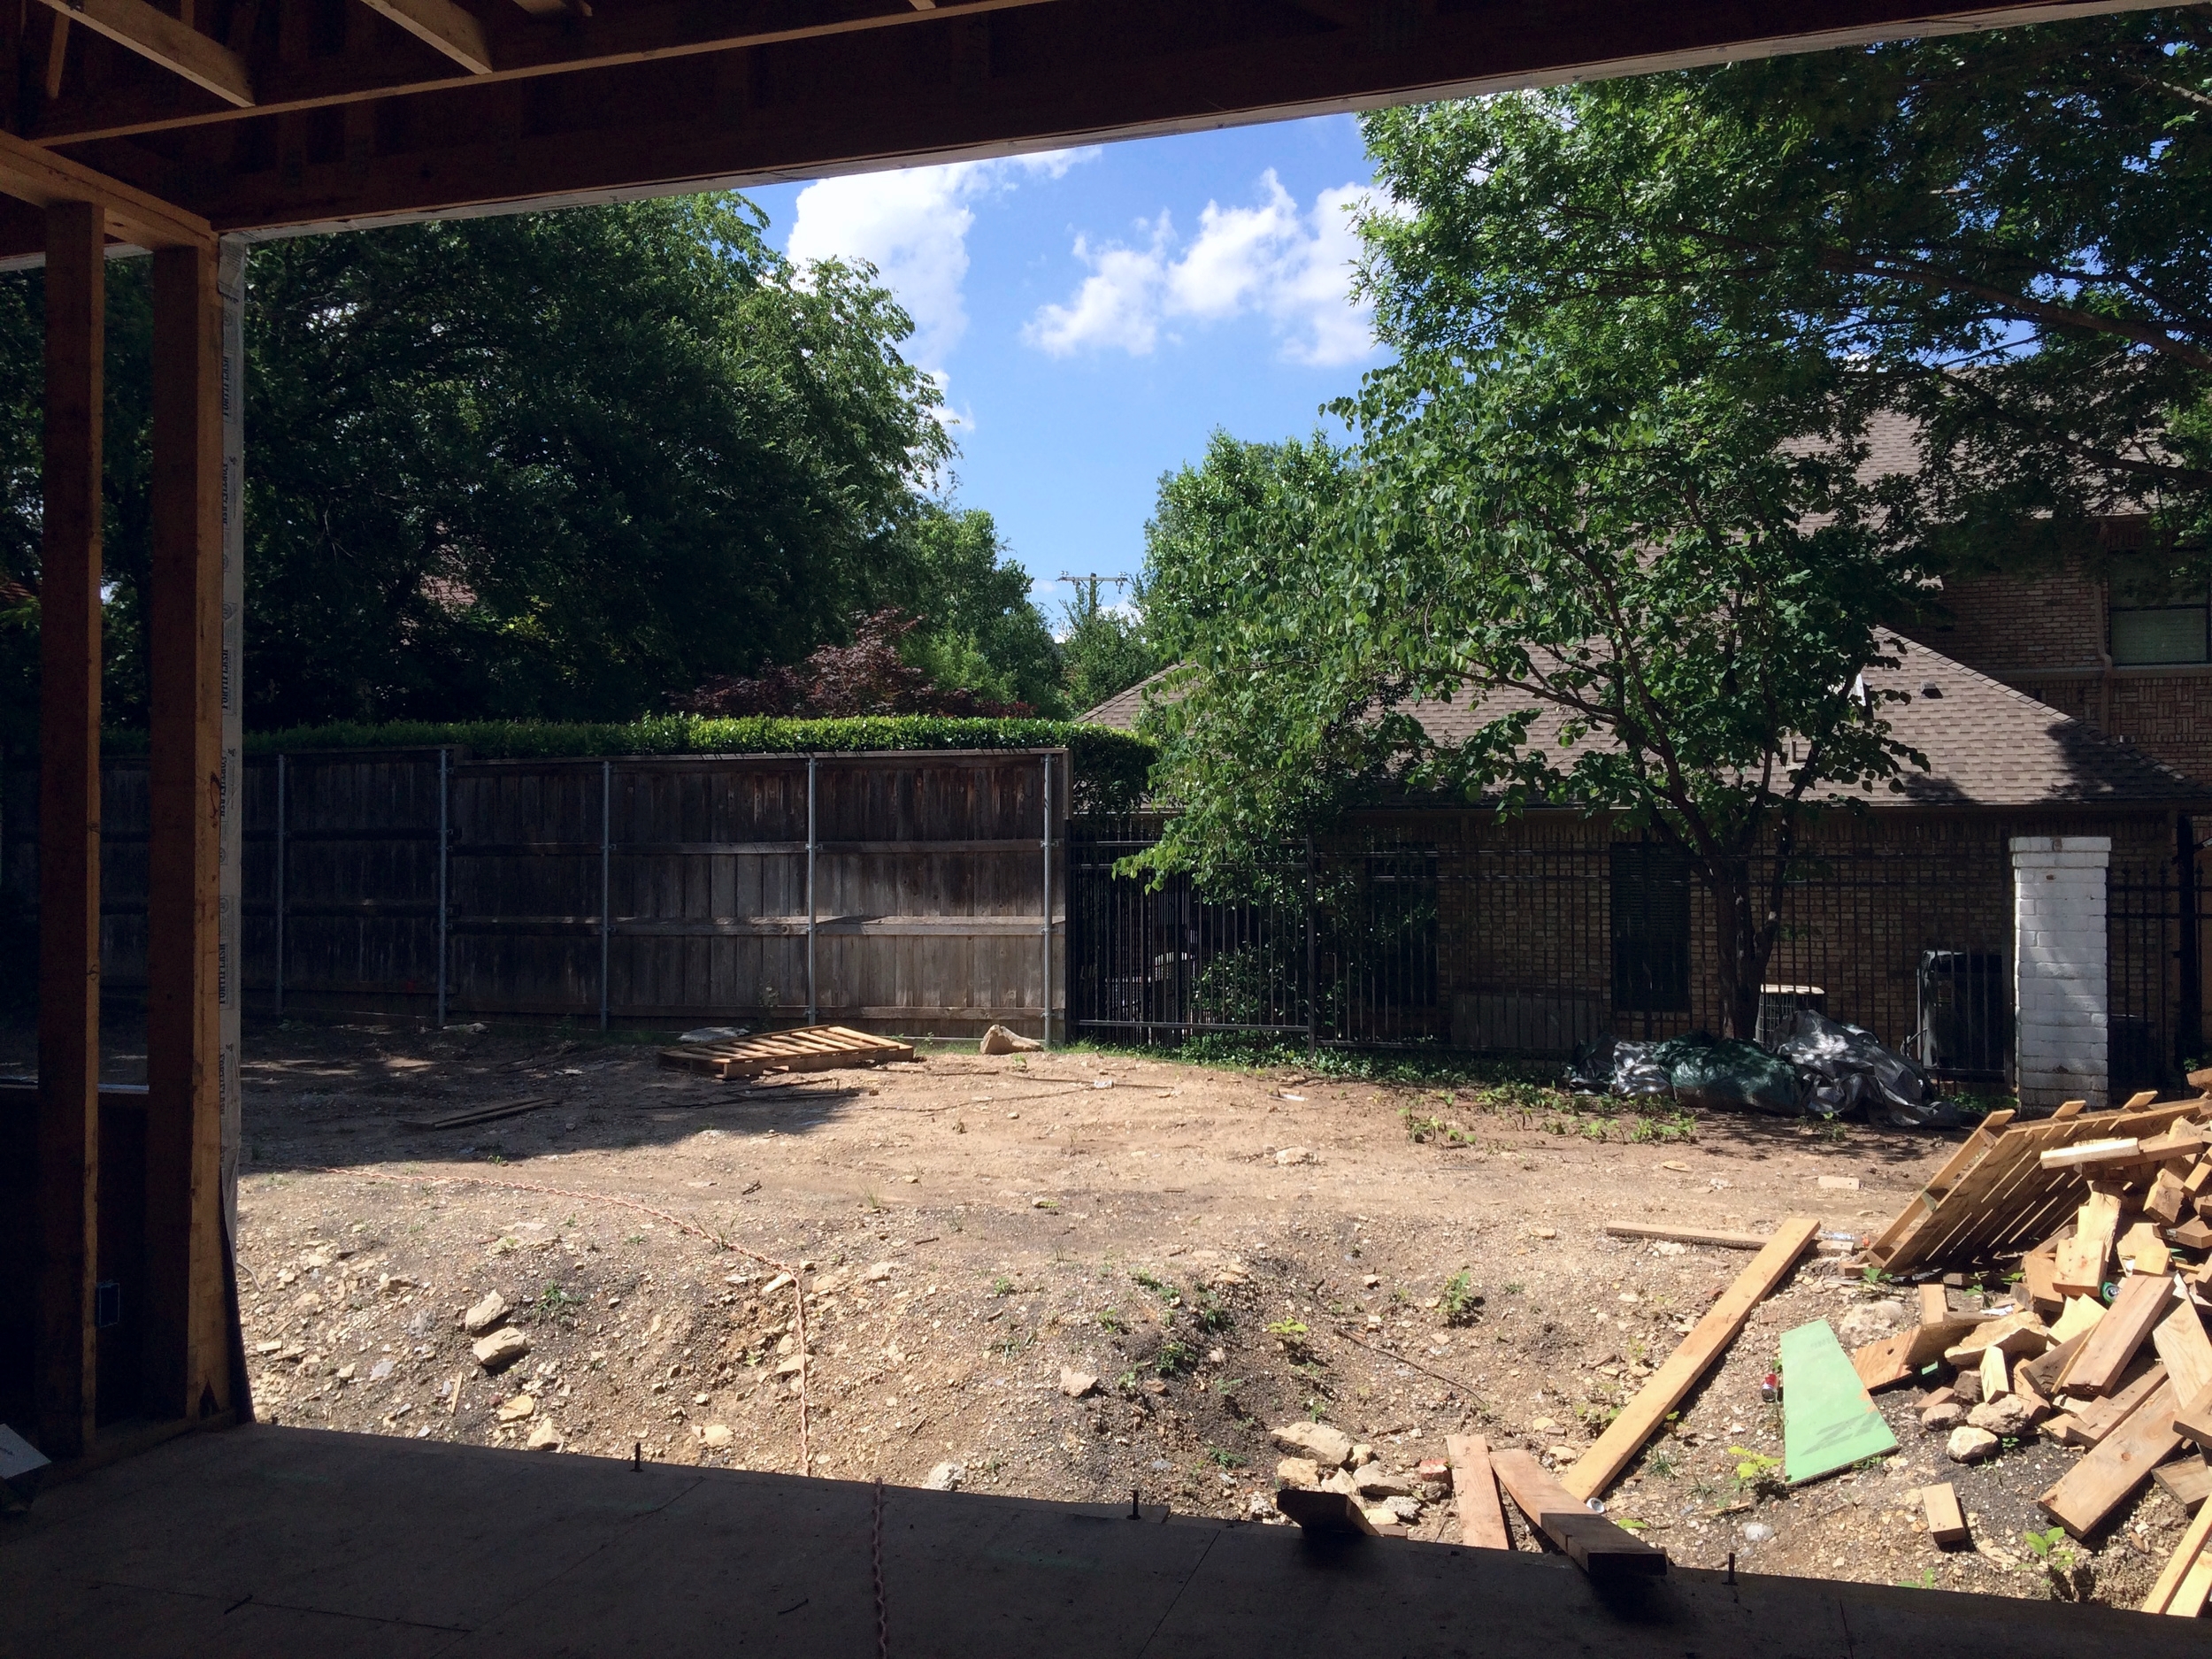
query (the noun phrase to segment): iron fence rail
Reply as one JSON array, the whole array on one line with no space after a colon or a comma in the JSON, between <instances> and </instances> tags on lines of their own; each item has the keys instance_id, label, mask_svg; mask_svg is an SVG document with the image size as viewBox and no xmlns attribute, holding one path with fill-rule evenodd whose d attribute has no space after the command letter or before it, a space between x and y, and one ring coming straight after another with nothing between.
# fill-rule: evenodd
<instances>
[{"instance_id":1,"label":"iron fence rail","mask_svg":"<svg viewBox=\"0 0 2212 1659\"><path fill-rule=\"evenodd\" d=\"M1235 895L1207 894L1184 875L1151 886L1115 868L1159 839L1161 819L1087 819L1070 823L1068 1007L1071 1030L1143 1041L1180 1040L1210 1032L1262 1033L1344 1046L1432 1045L1465 1049L1555 1056L1602 1036L1656 1038L1722 1026L1713 905L1678 854L1655 843L1597 837L1456 840L1395 831L1264 849ZM2003 826L1977 834L1843 840L1793 859L1782 885L1781 930L1766 971L1763 1006L1808 1005L1870 1030L1953 1082L1993 1085L2008 1071L2011 1046L2012 872ZM2169 1081L2197 1041L2191 863L2136 849L2109 871L2108 1004L2115 1092Z\"/></svg>"}]
</instances>

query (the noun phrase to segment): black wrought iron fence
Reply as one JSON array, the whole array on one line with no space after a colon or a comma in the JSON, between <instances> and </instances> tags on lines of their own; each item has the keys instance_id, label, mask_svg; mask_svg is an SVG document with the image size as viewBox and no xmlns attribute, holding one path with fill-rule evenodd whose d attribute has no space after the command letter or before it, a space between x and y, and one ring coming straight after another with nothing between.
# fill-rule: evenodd
<instances>
[{"instance_id":1,"label":"black wrought iron fence","mask_svg":"<svg viewBox=\"0 0 2212 1659\"><path fill-rule=\"evenodd\" d=\"M1215 1032L1266 1033L1345 1046L1432 1044L1471 1050L1559 1055L1601 1036L1661 1037L1721 1026L1713 906L1678 855L1657 844L1588 835L1423 839L1396 831L1267 849L1243 898L1210 897L1180 876L1156 889L1113 873L1114 864L1157 840L1158 819L1077 820L1070 841L1069 1020L1072 1029L1148 1041ZM1767 969L1763 1010L1806 1005L1870 1030L1951 1082L1993 1087L2007 1073L2012 1046L2012 872L2002 826L1978 831L1838 841L1793 860L1783 886L1781 933ZM2196 898L2171 861L2116 862L2110 879L2109 1004L2115 1092L2169 1082L2195 1037L2194 983L2182 957Z\"/></svg>"}]
</instances>

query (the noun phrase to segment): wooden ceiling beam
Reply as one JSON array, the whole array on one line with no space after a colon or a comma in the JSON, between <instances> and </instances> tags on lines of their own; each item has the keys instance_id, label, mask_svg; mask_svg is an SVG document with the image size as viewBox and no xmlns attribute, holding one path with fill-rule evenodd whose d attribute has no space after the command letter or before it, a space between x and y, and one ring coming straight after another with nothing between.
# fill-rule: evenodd
<instances>
[{"instance_id":1,"label":"wooden ceiling beam","mask_svg":"<svg viewBox=\"0 0 2212 1659\"><path fill-rule=\"evenodd\" d=\"M493 73L493 58L483 25L473 13L451 0L363 0L369 8L465 68L472 76Z\"/></svg>"},{"instance_id":2,"label":"wooden ceiling beam","mask_svg":"<svg viewBox=\"0 0 2212 1659\"><path fill-rule=\"evenodd\" d=\"M119 242L150 249L168 246L213 246L215 234L205 219L182 211L143 190L7 134L0 133L0 194L40 210L69 201L96 204L104 215L106 234Z\"/></svg>"},{"instance_id":3,"label":"wooden ceiling beam","mask_svg":"<svg viewBox=\"0 0 2212 1659\"><path fill-rule=\"evenodd\" d=\"M688 0L666 0L580 14L534 14L503 4L482 19L445 0L365 0L413 37L391 50L256 65L254 112L273 114L727 51L741 48L883 29L1045 4L1048 0L940 0L933 9L920 12L906 0L729 0L707 7ZM50 101L26 134L42 144L65 145L236 120L240 111L187 86L142 83L114 86ZM440 35L442 26L465 37L464 16L477 26L472 43ZM143 4L145 0L87 0L89 4ZM435 59L418 49L417 42L434 49ZM69 0L44 0L65 12Z\"/></svg>"},{"instance_id":4,"label":"wooden ceiling beam","mask_svg":"<svg viewBox=\"0 0 2212 1659\"><path fill-rule=\"evenodd\" d=\"M276 155L269 143L232 150L227 134L182 132L81 147L87 163L192 207L226 232L365 224L732 187L1177 132L1862 42L1886 37L2115 10L2111 4L2008 4L2001 12L1928 13L1925 0L1802 0L1785 14L1749 0L1625 5L1616 0L1577 0L1417 14L1409 27L1346 30L1279 0L1057 0L1023 10L951 15L944 27L844 33L702 58L680 57L568 75L535 89L526 107L481 81L378 106L381 148L365 153L291 154L242 172L233 154Z\"/></svg>"},{"instance_id":5,"label":"wooden ceiling beam","mask_svg":"<svg viewBox=\"0 0 2212 1659\"><path fill-rule=\"evenodd\" d=\"M52 11L97 33L235 108L250 107L255 103L250 75L244 59L230 49L143 0L43 0Z\"/></svg>"}]
</instances>

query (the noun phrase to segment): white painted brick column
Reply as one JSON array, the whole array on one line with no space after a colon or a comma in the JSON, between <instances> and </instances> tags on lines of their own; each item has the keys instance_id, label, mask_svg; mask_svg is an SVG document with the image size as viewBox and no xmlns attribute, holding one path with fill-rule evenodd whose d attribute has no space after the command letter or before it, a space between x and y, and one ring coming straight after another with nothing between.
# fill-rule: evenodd
<instances>
[{"instance_id":1,"label":"white painted brick column","mask_svg":"<svg viewBox=\"0 0 2212 1659\"><path fill-rule=\"evenodd\" d=\"M2024 1110L2047 1112L2069 1099L2084 1099L2093 1110L2107 1105L2108 1055L2107 887L2111 841L2104 835L2012 838L2016 903L2016 1030L2018 1094Z\"/></svg>"}]
</instances>

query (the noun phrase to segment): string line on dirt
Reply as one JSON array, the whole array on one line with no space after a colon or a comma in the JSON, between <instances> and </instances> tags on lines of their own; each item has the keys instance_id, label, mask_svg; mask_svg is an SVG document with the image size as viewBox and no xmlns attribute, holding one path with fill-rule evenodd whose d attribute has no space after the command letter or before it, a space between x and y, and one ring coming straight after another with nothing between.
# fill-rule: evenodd
<instances>
[{"instance_id":1,"label":"string line on dirt","mask_svg":"<svg viewBox=\"0 0 2212 1659\"><path fill-rule=\"evenodd\" d=\"M798 1378L800 1474L810 1476L813 1472L810 1437L810 1391L804 1287L800 1264L786 1263L733 1241L703 1226L664 1210L627 1198L526 1182L466 1175L401 1177L323 1167L321 1173L378 1184L420 1187L455 1184L529 1193L627 1210L658 1219L726 1250L791 1277L795 1307L793 1334L795 1354L800 1362Z\"/></svg>"},{"instance_id":2,"label":"string line on dirt","mask_svg":"<svg viewBox=\"0 0 2212 1659\"><path fill-rule=\"evenodd\" d=\"M1435 1379L1448 1383L1465 1393L1471 1400L1479 1398L1478 1391L1470 1384L1407 1356L1393 1353L1353 1335L1340 1327L1332 1327L1336 1335L1384 1358L1409 1366Z\"/></svg>"}]
</instances>

